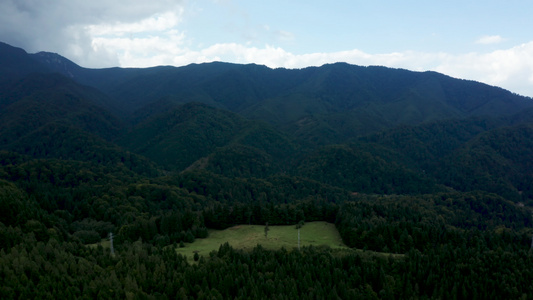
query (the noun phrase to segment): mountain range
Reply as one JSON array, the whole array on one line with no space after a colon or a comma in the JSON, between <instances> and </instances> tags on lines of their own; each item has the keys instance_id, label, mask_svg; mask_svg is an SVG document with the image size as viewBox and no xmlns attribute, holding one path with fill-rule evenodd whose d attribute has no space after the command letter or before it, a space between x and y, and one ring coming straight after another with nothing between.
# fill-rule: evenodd
<instances>
[{"instance_id":1,"label":"mountain range","mask_svg":"<svg viewBox=\"0 0 533 300\"><path fill-rule=\"evenodd\" d=\"M309 179L357 193L416 194L450 190L467 191L482 190L498 194L517 202L533 203L533 163L533 100L502 89L477 82L457 79L434 72L419 72L375 66L365 67L339 63L301 69L272 69L255 64L243 65L217 62L175 67L87 69L57 54L44 52L32 54L3 43L0 47L0 149L34 157L127 164L134 171L144 175L201 170L229 177L262 178L282 174Z\"/></svg>"},{"instance_id":2,"label":"mountain range","mask_svg":"<svg viewBox=\"0 0 533 300\"><path fill-rule=\"evenodd\" d=\"M57 54L44 52L29 54L24 50L0 42L0 279L0 299L64 298L229 299L415 299L524 299L533 294L533 258L531 254L533 226L533 99L478 82L457 79L434 72L419 72L375 66L365 67L339 63L301 69L272 69L254 64L244 65L217 62L176 67L86 69ZM211 230L224 230L224 234L262 241L252 249L224 243L216 250L195 242L195 238L217 240ZM279 228L286 228L288 245L293 234L293 247L278 249L278 237L271 234ZM343 241L323 246L322 235L339 235ZM299 246L300 229L312 244Z\"/></svg>"}]
</instances>

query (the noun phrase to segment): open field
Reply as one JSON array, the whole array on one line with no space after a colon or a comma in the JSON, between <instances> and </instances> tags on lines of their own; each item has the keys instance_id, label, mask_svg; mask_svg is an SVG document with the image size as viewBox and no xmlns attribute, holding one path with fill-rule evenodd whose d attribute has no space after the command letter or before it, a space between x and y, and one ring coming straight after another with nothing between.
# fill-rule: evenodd
<instances>
[{"instance_id":1,"label":"open field","mask_svg":"<svg viewBox=\"0 0 533 300\"><path fill-rule=\"evenodd\" d=\"M176 248L177 253L184 255L188 258L189 262L194 262L193 257L196 251L202 256L208 256L211 251L217 251L221 245L227 242L236 249L250 250L260 244L263 248L274 250L279 249L283 247L289 250L298 247L298 231L294 225L278 226L269 226L268 237L265 237L265 226L259 225L239 225L223 230L209 230L209 236L204 239L197 239L192 243L186 243L184 248ZM300 228L300 246L326 246L332 249L336 249L337 254L356 252L363 255L386 257L390 255L395 258L402 258L405 254L396 254L368 251L360 249L351 249L344 244L334 224L325 222L309 222ZM109 249L110 243L108 239L104 239L99 243L91 244L86 246L92 247L96 247L101 244L104 249Z\"/></svg>"},{"instance_id":2,"label":"open field","mask_svg":"<svg viewBox=\"0 0 533 300\"><path fill-rule=\"evenodd\" d=\"M218 250L219 246L227 242L234 248L239 249L252 249L259 244L268 249L279 249L283 247L290 249L298 247L298 231L294 225L280 226L269 226L268 237L265 237L265 226L257 225L239 225L223 230L210 230L208 238L202 239L197 239L192 243L186 243L184 248L177 248L178 253L185 255L191 260L196 250L200 255L207 256L212 250ZM312 245L317 246L322 245L329 246L330 248L349 249L344 244L334 224L323 222L308 222L300 230L300 244L302 247Z\"/></svg>"}]
</instances>

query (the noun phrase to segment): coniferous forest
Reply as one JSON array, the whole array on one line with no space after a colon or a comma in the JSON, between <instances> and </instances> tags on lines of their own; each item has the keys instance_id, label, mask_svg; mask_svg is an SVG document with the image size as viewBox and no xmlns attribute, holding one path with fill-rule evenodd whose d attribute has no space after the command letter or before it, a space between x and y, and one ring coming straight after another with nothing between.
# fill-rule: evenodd
<instances>
[{"instance_id":1,"label":"coniferous forest","mask_svg":"<svg viewBox=\"0 0 533 300\"><path fill-rule=\"evenodd\" d=\"M533 299L533 99L473 81L455 79L439 73L351 65L340 63L296 70L272 69L263 66L213 63L177 67L86 69L54 53L27 54L24 50L0 42L0 298L5 299L372 299ZM222 230L240 224L301 226L302 222L325 221L334 224L347 248L339 249L318 245L273 250L260 244L251 249L239 249L226 242L210 253L196 254L193 262L175 250L209 236L210 230ZM113 233L113 249L108 239Z\"/></svg>"}]
</instances>

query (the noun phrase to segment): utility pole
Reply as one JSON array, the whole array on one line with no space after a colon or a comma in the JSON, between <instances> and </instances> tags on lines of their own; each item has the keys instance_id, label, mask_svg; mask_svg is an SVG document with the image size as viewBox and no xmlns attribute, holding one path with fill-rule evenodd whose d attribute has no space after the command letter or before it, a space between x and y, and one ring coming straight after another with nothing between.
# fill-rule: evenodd
<instances>
[{"instance_id":1,"label":"utility pole","mask_svg":"<svg viewBox=\"0 0 533 300\"><path fill-rule=\"evenodd\" d=\"M298 250L300 250L300 226L298 229Z\"/></svg>"},{"instance_id":2,"label":"utility pole","mask_svg":"<svg viewBox=\"0 0 533 300\"><path fill-rule=\"evenodd\" d=\"M270 230L268 226L268 222L267 221L264 229L265 237L266 239L267 237L269 229Z\"/></svg>"},{"instance_id":3,"label":"utility pole","mask_svg":"<svg viewBox=\"0 0 533 300\"><path fill-rule=\"evenodd\" d=\"M298 250L300 250L300 228L303 226L304 222L303 220L300 220L298 224L297 223L296 227L298 230Z\"/></svg>"},{"instance_id":4,"label":"utility pole","mask_svg":"<svg viewBox=\"0 0 533 300\"><path fill-rule=\"evenodd\" d=\"M113 239L113 235L111 231L109 234L110 246L111 257L112 256L116 255L114 254Z\"/></svg>"}]
</instances>

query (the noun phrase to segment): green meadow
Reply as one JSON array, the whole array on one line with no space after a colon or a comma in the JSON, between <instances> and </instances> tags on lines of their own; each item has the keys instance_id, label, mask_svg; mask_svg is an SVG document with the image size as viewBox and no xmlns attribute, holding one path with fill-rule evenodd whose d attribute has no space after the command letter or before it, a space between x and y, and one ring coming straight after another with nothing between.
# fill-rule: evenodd
<instances>
[{"instance_id":1,"label":"green meadow","mask_svg":"<svg viewBox=\"0 0 533 300\"><path fill-rule=\"evenodd\" d=\"M295 225L277 226L269 226L268 236L265 238L265 226L257 225L238 225L222 230L209 230L209 234L207 238L201 239L197 239L192 243L185 243L185 247L176 247L177 254L182 254L188 258L189 262L194 263L194 253L198 252L199 256L208 256L210 252L218 250L221 245L227 242L235 249L250 250L259 245L266 249L275 250L283 248L290 250L298 247L298 230ZM400 258L404 257L404 254L398 254L386 253L357 249L351 249L344 244L334 224L320 221L306 223L300 229L300 246L325 246L336 250L337 254L348 253L354 251L363 255ZM102 239L101 243L91 244L87 246L92 247L96 247L100 245L105 249L109 249L110 243L108 239Z\"/></svg>"},{"instance_id":2,"label":"green meadow","mask_svg":"<svg viewBox=\"0 0 533 300\"><path fill-rule=\"evenodd\" d=\"M298 247L298 230L295 225L279 226L269 226L268 236L265 238L265 226L257 225L239 225L223 230L210 230L208 238L202 239L197 239L192 243L185 243L185 247L181 248L177 248L178 253L187 256L191 261L195 252L198 252L200 256L207 256L211 251L218 250L221 245L227 242L235 249L250 250L259 245L265 248L273 250L283 248L290 249ZM333 249L349 249L344 244L334 224L325 222L308 222L300 228L300 247L312 245L317 246L321 245L328 246Z\"/></svg>"}]
</instances>

